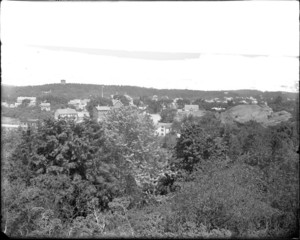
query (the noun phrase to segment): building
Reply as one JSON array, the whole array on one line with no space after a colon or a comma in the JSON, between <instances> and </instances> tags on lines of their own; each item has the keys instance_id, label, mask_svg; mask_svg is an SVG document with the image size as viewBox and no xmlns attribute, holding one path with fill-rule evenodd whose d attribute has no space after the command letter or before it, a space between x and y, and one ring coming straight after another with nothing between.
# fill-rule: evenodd
<instances>
[{"instance_id":1,"label":"building","mask_svg":"<svg viewBox=\"0 0 300 240\"><path fill-rule=\"evenodd\" d=\"M197 105L185 105L184 107L184 111L199 111L199 106Z\"/></svg>"},{"instance_id":2,"label":"building","mask_svg":"<svg viewBox=\"0 0 300 240\"><path fill-rule=\"evenodd\" d=\"M66 80L61 80L61 84L65 85L66 84Z\"/></svg>"},{"instance_id":3,"label":"building","mask_svg":"<svg viewBox=\"0 0 300 240\"><path fill-rule=\"evenodd\" d=\"M99 121L100 121L104 119L106 115L111 109L111 107L107 106L101 106L97 105L95 109L96 109L95 116L98 122Z\"/></svg>"},{"instance_id":4,"label":"building","mask_svg":"<svg viewBox=\"0 0 300 240\"><path fill-rule=\"evenodd\" d=\"M124 95L129 102L129 105L131 106L135 105L133 103L133 98L126 94Z\"/></svg>"},{"instance_id":5,"label":"building","mask_svg":"<svg viewBox=\"0 0 300 240\"><path fill-rule=\"evenodd\" d=\"M61 119L77 121L78 119L78 114L76 110L68 108L64 109L57 109L55 113L54 118L57 120Z\"/></svg>"},{"instance_id":6,"label":"building","mask_svg":"<svg viewBox=\"0 0 300 240\"><path fill-rule=\"evenodd\" d=\"M21 121L20 120L16 118L6 117L3 116L1 119L1 127L6 129L9 130L18 129L20 127L25 127L21 125Z\"/></svg>"},{"instance_id":7,"label":"building","mask_svg":"<svg viewBox=\"0 0 300 240\"><path fill-rule=\"evenodd\" d=\"M16 101L15 106L18 106L22 104L24 100L29 100L29 102L28 106L35 106L36 104L36 97L18 97L17 99L17 103Z\"/></svg>"},{"instance_id":8,"label":"building","mask_svg":"<svg viewBox=\"0 0 300 240\"><path fill-rule=\"evenodd\" d=\"M170 133L171 129L172 123L160 123L160 122L156 124L156 133L160 136L166 136L166 134Z\"/></svg>"},{"instance_id":9,"label":"building","mask_svg":"<svg viewBox=\"0 0 300 240\"><path fill-rule=\"evenodd\" d=\"M71 105L75 107L77 111L78 110L81 108L79 107L81 104L81 100L79 99L72 99L74 100L70 100L68 103L68 105Z\"/></svg>"},{"instance_id":10,"label":"building","mask_svg":"<svg viewBox=\"0 0 300 240\"><path fill-rule=\"evenodd\" d=\"M231 101L233 101L233 97L224 97L224 98L226 102Z\"/></svg>"},{"instance_id":11,"label":"building","mask_svg":"<svg viewBox=\"0 0 300 240\"><path fill-rule=\"evenodd\" d=\"M38 121L40 120L36 119L25 119L27 120L22 120L21 123L21 127L25 128L29 127L33 128L37 127Z\"/></svg>"},{"instance_id":12,"label":"building","mask_svg":"<svg viewBox=\"0 0 300 240\"><path fill-rule=\"evenodd\" d=\"M223 111L227 109L220 107L219 107L213 107L212 110L219 111Z\"/></svg>"},{"instance_id":13,"label":"building","mask_svg":"<svg viewBox=\"0 0 300 240\"><path fill-rule=\"evenodd\" d=\"M41 110L44 111L50 111L51 109L50 103L44 102L40 104Z\"/></svg>"},{"instance_id":14,"label":"building","mask_svg":"<svg viewBox=\"0 0 300 240\"><path fill-rule=\"evenodd\" d=\"M117 109L115 108L119 108L123 106L123 104L120 100L114 99L112 100L113 106L112 108Z\"/></svg>"},{"instance_id":15,"label":"building","mask_svg":"<svg viewBox=\"0 0 300 240\"><path fill-rule=\"evenodd\" d=\"M48 91L42 91L43 94L50 94L51 93L51 89Z\"/></svg>"},{"instance_id":16,"label":"building","mask_svg":"<svg viewBox=\"0 0 300 240\"><path fill-rule=\"evenodd\" d=\"M76 109L77 110L85 110L88 102L91 100L89 99L82 99L84 100L78 99L75 99L71 100L67 103L70 105L74 106Z\"/></svg>"},{"instance_id":17,"label":"building","mask_svg":"<svg viewBox=\"0 0 300 240\"><path fill-rule=\"evenodd\" d=\"M155 125L159 123L157 122L159 122L161 118L160 114L148 114L152 120Z\"/></svg>"},{"instance_id":18,"label":"building","mask_svg":"<svg viewBox=\"0 0 300 240\"><path fill-rule=\"evenodd\" d=\"M78 116L78 122L83 122L85 118L89 118L90 116L89 112L87 111L83 111L81 112L77 112Z\"/></svg>"},{"instance_id":19,"label":"building","mask_svg":"<svg viewBox=\"0 0 300 240\"><path fill-rule=\"evenodd\" d=\"M158 101L158 96L157 95L153 95L152 100L154 101Z\"/></svg>"},{"instance_id":20,"label":"building","mask_svg":"<svg viewBox=\"0 0 300 240\"><path fill-rule=\"evenodd\" d=\"M147 108L147 106L139 106L138 109L142 111L146 110Z\"/></svg>"},{"instance_id":21,"label":"building","mask_svg":"<svg viewBox=\"0 0 300 240\"><path fill-rule=\"evenodd\" d=\"M1 106L9 108L9 104L6 102L1 102Z\"/></svg>"}]
</instances>

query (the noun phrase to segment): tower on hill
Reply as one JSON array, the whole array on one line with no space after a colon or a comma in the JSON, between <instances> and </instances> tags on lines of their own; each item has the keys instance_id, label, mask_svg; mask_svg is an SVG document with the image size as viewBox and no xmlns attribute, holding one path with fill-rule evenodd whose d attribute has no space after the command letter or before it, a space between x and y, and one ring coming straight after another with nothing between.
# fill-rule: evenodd
<instances>
[{"instance_id":1,"label":"tower on hill","mask_svg":"<svg viewBox=\"0 0 300 240\"><path fill-rule=\"evenodd\" d=\"M61 80L61 84L64 84L62 85L66 84L66 80Z\"/></svg>"}]
</instances>

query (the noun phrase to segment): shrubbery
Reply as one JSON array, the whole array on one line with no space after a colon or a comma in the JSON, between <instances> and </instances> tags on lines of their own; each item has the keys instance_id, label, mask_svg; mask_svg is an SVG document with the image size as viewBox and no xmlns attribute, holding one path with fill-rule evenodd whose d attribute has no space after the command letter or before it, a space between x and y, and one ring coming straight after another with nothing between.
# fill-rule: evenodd
<instances>
[{"instance_id":1,"label":"shrubbery","mask_svg":"<svg viewBox=\"0 0 300 240\"><path fill-rule=\"evenodd\" d=\"M296 236L298 212L299 163L297 151L299 143L299 137L295 123L289 122L272 127L264 128L253 122L242 125L224 126L212 115L201 118L187 118L179 127L181 134L173 150L161 148L154 131L153 122L145 115L139 115L136 110L128 107L110 112L102 124L89 120L79 124L62 121L46 120L35 129L31 129L21 132L4 132L2 142L4 168L2 220L3 231L10 236L17 237L201 237L223 238L238 237L261 237Z\"/></svg>"}]
</instances>

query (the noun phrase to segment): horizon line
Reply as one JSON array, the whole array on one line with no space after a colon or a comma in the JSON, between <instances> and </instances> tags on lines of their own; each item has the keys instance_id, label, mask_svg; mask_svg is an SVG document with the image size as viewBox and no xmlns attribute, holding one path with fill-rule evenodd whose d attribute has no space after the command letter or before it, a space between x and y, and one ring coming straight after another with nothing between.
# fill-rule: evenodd
<instances>
[{"instance_id":1,"label":"horizon line","mask_svg":"<svg viewBox=\"0 0 300 240\"><path fill-rule=\"evenodd\" d=\"M88 85L105 86L109 86L128 87L133 87L149 89L160 90L164 90L187 91L200 91L211 92L218 91L216 92L240 91L245 91L243 90L250 91L270 92L280 92L295 93L299 93L299 90L292 91L280 90L264 90L248 88L239 89L221 90L207 90L179 88L180 89L165 88L145 87L134 85L112 85L102 84L82 83L67 83L63 84L59 83L50 83L35 85L22 85L16 86L18 85L13 85L2 83L1 82L1 86L12 87L37 87L47 85Z\"/></svg>"}]
</instances>

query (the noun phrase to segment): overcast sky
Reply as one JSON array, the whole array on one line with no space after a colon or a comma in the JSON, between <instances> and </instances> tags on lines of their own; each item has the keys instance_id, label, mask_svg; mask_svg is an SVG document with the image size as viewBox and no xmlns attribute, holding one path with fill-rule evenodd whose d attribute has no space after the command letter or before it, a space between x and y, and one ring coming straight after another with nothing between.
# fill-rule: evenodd
<instances>
[{"instance_id":1,"label":"overcast sky","mask_svg":"<svg viewBox=\"0 0 300 240\"><path fill-rule=\"evenodd\" d=\"M208 90L254 89L272 91L295 91L295 85L298 80L299 64L297 57L299 53L299 6L297 1L222 2L15 2L3 1L1 6L2 76L2 83L13 85L37 85L49 83L57 83L64 79L69 83L85 83L119 85L133 85L145 87Z\"/></svg>"}]
</instances>

